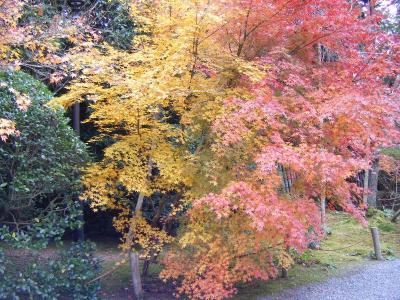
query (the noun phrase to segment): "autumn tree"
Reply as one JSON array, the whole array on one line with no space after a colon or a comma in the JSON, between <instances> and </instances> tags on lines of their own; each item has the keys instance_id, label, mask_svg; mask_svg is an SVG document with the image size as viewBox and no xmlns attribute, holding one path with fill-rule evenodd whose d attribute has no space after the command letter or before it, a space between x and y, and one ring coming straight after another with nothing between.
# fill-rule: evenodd
<instances>
[{"instance_id":1,"label":"autumn tree","mask_svg":"<svg viewBox=\"0 0 400 300\"><path fill-rule=\"evenodd\" d=\"M234 295L237 283L258 278L266 280L277 275L277 267L288 268L292 261L288 253L290 249L300 252L307 248L309 242L322 238L323 204L328 198L363 221L363 213L352 200L360 191L348 179L369 165L377 148L397 140L399 135L394 121L398 119L397 101L398 92L382 78L398 75L398 52L395 37L382 31L380 24L382 17L378 12L366 14L362 5L355 1L244 0L230 1L161 1L132 1L130 13L138 24L138 35L127 52L106 44L87 44L64 58L73 62L73 72L80 75L68 87L68 92L55 101L69 107L77 101L88 101L93 112L88 121L95 125L100 134L93 139L111 141L101 160L93 164L86 170L84 199L90 199L94 209L113 208L121 211L114 224L124 235L125 249L130 250L133 269L137 269L137 254L159 253L162 245L170 240L166 233L151 226L141 215L143 203L154 193L180 192L189 208L186 227L165 257L162 278L178 281L178 292L195 299L219 299ZM296 173L293 191L286 195L279 192L281 182L276 166L278 162Z\"/></svg>"},{"instance_id":2,"label":"autumn tree","mask_svg":"<svg viewBox=\"0 0 400 300\"><path fill-rule=\"evenodd\" d=\"M100 133L95 139L112 138L113 144L104 150L104 158L88 168L84 181L86 189L82 199L90 199L94 209L104 207L122 211L115 223L118 229L125 234L125 248L142 249L145 256L153 252L158 253L160 245L170 240L165 233L156 228L152 228L141 216L143 198L158 192L176 191L182 193L193 183L195 175L190 173L196 169L189 143L193 146L193 137L202 135L218 110L220 101L229 94L241 93L234 83L237 78L238 67L242 66L245 71L255 67L241 60L231 60L229 56L212 45L212 38L221 22L215 8L206 3L176 1L172 3L160 2L154 7L144 2L132 7L142 34L138 36L130 53L118 50L106 44L91 49L86 53L69 57L83 75L73 82L68 92L56 101L67 107L76 101L90 100L93 112L88 120L96 126ZM137 260L131 253L131 260Z\"/></svg>"},{"instance_id":3,"label":"autumn tree","mask_svg":"<svg viewBox=\"0 0 400 300\"><path fill-rule=\"evenodd\" d=\"M194 202L189 214L189 229L181 238L177 247L165 257L166 268L161 276L182 282L177 291L196 299L220 299L231 296L236 292L235 283L256 278L267 279L275 276L277 265L272 258L280 258L280 265L286 267L289 261L285 254L288 247L301 252L312 238L319 238L321 221L316 203L323 204L328 198L363 221L363 212L353 203L355 195L361 193L349 179L373 161L376 148L398 141L398 130L396 124L398 117L397 103L398 91L383 81L384 76L396 76L399 70L396 38L380 30L381 15L377 12L365 15L362 5L345 1L233 1L225 5L227 27L220 31L216 42L222 43L233 57L242 57L255 62L266 71L263 80L248 86L248 97L229 97L224 100L223 111L212 124L215 140L211 147L215 156L210 172L221 191L207 195ZM296 172L293 192L288 195L280 195L277 162ZM222 161L231 161L228 171L233 173L232 181L221 185L218 179Z\"/></svg>"}]
</instances>

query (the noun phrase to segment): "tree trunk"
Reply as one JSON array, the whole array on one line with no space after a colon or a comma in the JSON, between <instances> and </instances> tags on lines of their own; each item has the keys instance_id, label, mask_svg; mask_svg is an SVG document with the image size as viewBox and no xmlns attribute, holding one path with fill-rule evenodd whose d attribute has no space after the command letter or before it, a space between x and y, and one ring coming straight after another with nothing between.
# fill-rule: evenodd
<instances>
[{"instance_id":1,"label":"tree trunk","mask_svg":"<svg viewBox=\"0 0 400 300\"><path fill-rule=\"evenodd\" d=\"M368 1L369 7L369 12L371 16L374 14L375 0L370 0Z\"/></svg>"},{"instance_id":2,"label":"tree trunk","mask_svg":"<svg viewBox=\"0 0 400 300\"><path fill-rule=\"evenodd\" d=\"M129 252L130 263L132 283L133 287L134 296L136 300L140 300L144 299L140 270L139 263L139 255L136 250L132 248ZM135 215L132 217L140 217L144 198L144 196L141 192L138 197L138 199L135 210ZM131 228L128 234L128 235L129 242L133 239Z\"/></svg>"},{"instance_id":3,"label":"tree trunk","mask_svg":"<svg viewBox=\"0 0 400 300\"><path fill-rule=\"evenodd\" d=\"M79 102L78 102L73 105L72 116L72 122L73 128L77 136L80 138L80 106ZM81 213L78 218L84 225L84 204L81 200L80 202L78 195L73 196L75 199L79 204L80 209ZM76 232L77 240L81 241L85 241L84 226L83 224L81 227L76 230Z\"/></svg>"},{"instance_id":4,"label":"tree trunk","mask_svg":"<svg viewBox=\"0 0 400 300\"><path fill-rule=\"evenodd\" d=\"M381 245L380 241L379 232L378 228L375 227L371 227L371 231L373 242L375 255L377 260L383 260L383 257L381 251Z\"/></svg>"},{"instance_id":5,"label":"tree trunk","mask_svg":"<svg viewBox=\"0 0 400 300\"><path fill-rule=\"evenodd\" d=\"M367 202L370 207L377 207L377 191L378 185L379 165L379 160L377 159L373 161L372 168L369 178L369 186L370 192L367 197Z\"/></svg>"},{"instance_id":6,"label":"tree trunk","mask_svg":"<svg viewBox=\"0 0 400 300\"><path fill-rule=\"evenodd\" d=\"M324 196L322 196L320 200L321 219L321 223L324 230L326 229L326 197Z\"/></svg>"},{"instance_id":7,"label":"tree trunk","mask_svg":"<svg viewBox=\"0 0 400 300\"><path fill-rule=\"evenodd\" d=\"M282 268L282 273L281 277L285 279L289 278L288 277L288 270L286 268Z\"/></svg>"},{"instance_id":8,"label":"tree trunk","mask_svg":"<svg viewBox=\"0 0 400 300\"><path fill-rule=\"evenodd\" d=\"M148 276L148 272L151 262L151 260L150 259L146 259L143 264L142 273L142 277L146 277Z\"/></svg>"},{"instance_id":9,"label":"tree trunk","mask_svg":"<svg viewBox=\"0 0 400 300\"><path fill-rule=\"evenodd\" d=\"M367 204L368 200L369 182L369 169L365 169L364 172L363 189L363 204Z\"/></svg>"},{"instance_id":10,"label":"tree trunk","mask_svg":"<svg viewBox=\"0 0 400 300\"><path fill-rule=\"evenodd\" d=\"M323 61L323 48L322 44L318 43L317 42L317 47L318 63L320 65L322 65Z\"/></svg>"},{"instance_id":11,"label":"tree trunk","mask_svg":"<svg viewBox=\"0 0 400 300\"><path fill-rule=\"evenodd\" d=\"M136 300L143 300L144 298L141 279L139 263L139 256L137 252L133 250L129 251L130 264L132 281L134 293L134 296Z\"/></svg>"}]
</instances>

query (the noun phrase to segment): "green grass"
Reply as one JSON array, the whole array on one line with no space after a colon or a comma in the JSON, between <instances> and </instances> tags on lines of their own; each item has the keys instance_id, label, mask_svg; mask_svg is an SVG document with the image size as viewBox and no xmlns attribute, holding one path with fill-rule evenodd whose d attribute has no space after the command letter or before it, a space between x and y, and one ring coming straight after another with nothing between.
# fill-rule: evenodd
<instances>
[{"instance_id":1,"label":"green grass","mask_svg":"<svg viewBox=\"0 0 400 300\"><path fill-rule=\"evenodd\" d=\"M118 290L123 289L128 286L131 280L130 273L130 271L128 263L124 263L117 269L109 275L105 276L107 277L102 278L101 283L102 290L105 290L111 292ZM115 261L106 261L102 264L103 266L104 271L106 271L112 269L115 267Z\"/></svg>"},{"instance_id":2,"label":"green grass","mask_svg":"<svg viewBox=\"0 0 400 300\"><path fill-rule=\"evenodd\" d=\"M381 153L392 157L396 159L400 159L400 149L398 148L393 147L391 148L385 148L381 150Z\"/></svg>"},{"instance_id":3,"label":"green grass","mask_svg":"<svg viewBox=\"0 0 400 300\"><path fill-rule=\"evenodd\" d=\"M111 292L118 291L125 288L129 287L131 280L131 275L128 261L120 265L116 270L106 277L102 278L101 283L102 289ZM158 275L161 271L161 266L157 264L151 264L149 268L148 275L144 280L146 284L151 284L155 281L159 281ZM104 271L110 270L114 268L116 261L103 261L103 267ZM142 262L140 262L140 270L142 267Z\"/></svg>"}]
</instances>

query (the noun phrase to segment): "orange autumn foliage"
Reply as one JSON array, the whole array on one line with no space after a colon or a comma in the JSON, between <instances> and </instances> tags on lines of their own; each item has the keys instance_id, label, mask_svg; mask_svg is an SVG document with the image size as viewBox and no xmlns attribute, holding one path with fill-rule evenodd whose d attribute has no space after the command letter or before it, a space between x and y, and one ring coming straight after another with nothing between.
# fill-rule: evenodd
<instances>
[{"instance_id":1,"label":"orange autumn foliage","mask_svg":"<svg viewBox=\"0 0 400 300\"><path fill-rule=\"evenodd\" d=\"M187 295L193 299L221 299L235 295L237 283L258 278L266 280L276 276L281 259L289 248L302 252L311 240L320 238L321 228L317 203L326 197L365 223L364 214L353 202L353 196L361 192L349 179L363 169L367 168L378 148L399 142L399 132L395 121L399 119L398 101L399 91L383 81L384 77L396 77L399 71L398 38L380 30L379 23L383 17L379 12L366 16L362 6L344 1L267 1L239 0L226 2L214 1L209 5L223 5L227 17L215 41L234 57L242 57L257 64L266 73L255 83L249 82L246 74L239 74L235 83L247 89L247 94L225 98L222 111L212 123L213 140L211 147L213 155L208 174L216 186L213 192L195 200L189 214L187 230L180 238L178 243L165 257L166 269L161 273L164 279L170 278L178 282L178 293ZM281 195L277 162L295 172L294 188L289 195ZM229 180L221 180L221 174L230 174Z\"/></svg>"}]
</instances>

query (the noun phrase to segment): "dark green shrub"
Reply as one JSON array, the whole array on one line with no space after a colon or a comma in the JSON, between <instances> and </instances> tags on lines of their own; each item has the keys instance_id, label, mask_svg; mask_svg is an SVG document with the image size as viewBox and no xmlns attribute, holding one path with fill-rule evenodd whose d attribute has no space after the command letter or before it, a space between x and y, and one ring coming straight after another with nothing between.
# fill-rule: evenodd
<instances>
[{"instance_id":1,"label":"dark green shrub","mask_svg":"<svg viewBox=\"0 0 400 300\"><path fill-rule=\"evenodd\" d=\"M45 248L50 241L60 240L67 228L76 228L82 225L78 217L80 213L79 204L72 200L72 196L80 190L80 179L81 169L89 159L86 147L78 138L70 127L62 109L51 109L45 105L53 97L44 85L29 75L21 72L0 72L0 118L12 120L21 134L9 137L6 141L0 141L0 243L7 249L6 256L0 248L0 299L96 299L99 283L86 284L98 275L99 265L93 256L94 248L92 244L73 244L69 249L58 254L53 260L43 256L38 250ZM26 111L19 109L15 103L18 93L28 96L31 103Z\"/></svg>"},{"instance_id":2,"label":"dark green shrub","mask_svg":"<svg viewBox=\"0 0 400 300\"><path fill-rule=\"evenodd\" d=\"M98 275L100 268L99 262L93 257L94 249L94 244L86 242L73 244L67 249L61 252L55 259L45 260L38 255L35 257L26 258L29 262L21 265L16 261L5 256L3 251L0 250L0 299L63 299L86 300L98 299L97 294L100 288L98 280L88 284L90 280L95 279Z\"/></svg>"},{"instance_id":3,"label":"dark green shrub","mask_svg":"<svg viewBox=\"0 0 400 300\"><path fill-rule=\"evenodd\" d=\"M23 16L20 21L21 24L35 24L43 28L50 26L55 15L62 14L67 20L71 20L77 15L84 15L89 26L102 36L104 40L115 47L122 49L129 49L135 33L136 25L129 12L129 1L113 0L84 0L81 5L77 7L73 7L70 1L58 0L32 0L25 7ZM60 51L69 48L64 44L61 38L57 41L61 47ZM29 57L29 51L24 52Z\"/></svg>"},{"instance_id":4,"label":"dark green shrub","mask_svg":"<svg viewBox=\"0 0 400 300\"><path fill-rule=\"evenodd\" d=\"M51 238L58 238L62 236L66 228L75 228L81 225L77 220L77 216L80 212L72 200L72 195L78 192L80 188L80 177L81 169L89 159L85 145L78 138L70 127L62 109L53 110L45 105L53 97L44 85L27 74L20 72L13 73L0 72L0 117L14 121L20 134L16 136L12 136L5 142L0 140L0 239L15 247L34 247L46 246L41 242L46 242ZM24 111L18 108L15 101L16 96L14 91L29 96L31 103L28 109Z\"/></svg>"},{"instance_id":5,"label":"dark green shrub","mask_svg":"<svg viewBox=\"0 0 400 300\"><path fill-rule=\"evenodd\" d=\"M100 0L98 8L92 12L92 17L95 27L99 29L102 35L106 41L115 47L122 49L129 49L135 34L136 26L129 12L129 4L126 2L115 0Z\"/></svg>"}]
</instances>

